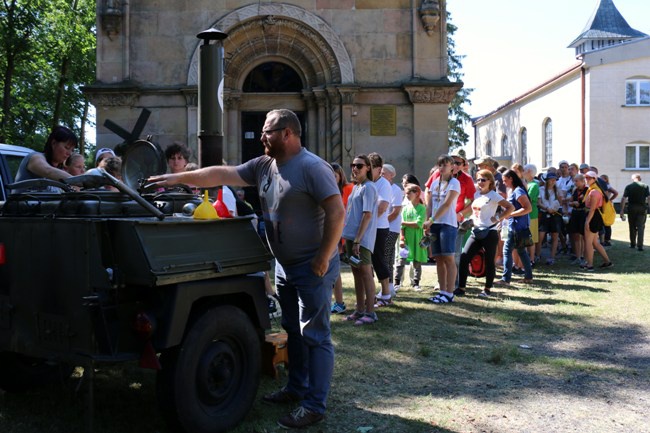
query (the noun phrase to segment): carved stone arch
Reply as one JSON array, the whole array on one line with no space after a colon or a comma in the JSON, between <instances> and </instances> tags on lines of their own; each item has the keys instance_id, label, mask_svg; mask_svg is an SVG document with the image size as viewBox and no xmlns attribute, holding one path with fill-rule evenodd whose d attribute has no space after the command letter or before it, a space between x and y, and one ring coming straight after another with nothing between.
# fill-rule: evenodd
<instances>
[{"instance_id":1,"label":"carved stone arch","mask_svg":"<svg viewBox=\"0 0 650 433\"><path fill-rule=\"evenodd\" d=\"M296 70L306 78L305 87L311 87L328 84L348 84L354 82L352 63L348 53L339 37L327 23L312 13L296 6L279 3L249 5L231 12L216 22L213 27L218 28L230 35L224 41L226 57L226 68L225 87L238 88L234 83L243 80L237 75L244 69L250 69L250 62L260 57L273 56L292 60L297 66ZM188 85L193 86L198 82L199 41L190 62L188 77Z\"/></svg>"}]
</instances>

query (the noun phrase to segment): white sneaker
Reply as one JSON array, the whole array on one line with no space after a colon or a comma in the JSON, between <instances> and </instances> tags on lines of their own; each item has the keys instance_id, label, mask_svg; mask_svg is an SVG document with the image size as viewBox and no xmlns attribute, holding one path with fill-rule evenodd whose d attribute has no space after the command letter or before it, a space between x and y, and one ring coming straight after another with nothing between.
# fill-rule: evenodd
<instances>
[{"instance_id":1,"label":"white sneaker","mask_svg":"<svg viewBox=\"0 0 650 433\"><path fill-rule=\"evenodd\" d=\"M391 296L391 297L395 297L396 293L396 291L395 287L393 283L389 283L389 292Z\"/></svg>"},{"instance_id":2,"label":"white sneaker","mask_svg":"<svg viewBox=\"0 0 650 433\"><path fill-rule=\"evenodd\" d=\"M393 286L393 291L395 294L399 291L400 287L400 285L398 284Z\"/></svg>"},{"instance_id":3,"label":"white sneaker","mask_svg":"<svg viewBox=\"0 0 650 433\"><path fill-rule=\"evenodd\" d=\"M421 292L422 290L420 286L418 285L414 285L413 287L413 291L417 292Z\"/></svg>"}]
</instances>

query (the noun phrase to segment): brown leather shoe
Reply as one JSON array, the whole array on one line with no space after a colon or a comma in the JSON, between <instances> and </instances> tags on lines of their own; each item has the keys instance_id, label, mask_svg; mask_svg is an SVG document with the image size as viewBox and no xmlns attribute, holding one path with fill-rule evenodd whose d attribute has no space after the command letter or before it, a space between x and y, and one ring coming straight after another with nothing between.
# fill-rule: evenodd
<instances>
[{"instance_id":1,"label":"brown leather shoe","mask_svg":"<svg viewBox=\"0 0 650 433\"><path fill-rule=\"evenodd\" d=\"M278 420L278 425L285 429L300 429L322 422L325 417L323 415L300 406L294 410L294 411Z\"/></svg>"},{"instance_id":2,"label":"brown leather shoe","mask_svg":"<svg viewBox=\"0 0 650 433\"><path fill-rule=\"evenodd\" d=\"M269 394L263 396L263 401L268 403L279 404L283 404L300 402L303 399L298 395L286 389L287 388L283 388L279 390Z\"/></svg>"}]
</instances>

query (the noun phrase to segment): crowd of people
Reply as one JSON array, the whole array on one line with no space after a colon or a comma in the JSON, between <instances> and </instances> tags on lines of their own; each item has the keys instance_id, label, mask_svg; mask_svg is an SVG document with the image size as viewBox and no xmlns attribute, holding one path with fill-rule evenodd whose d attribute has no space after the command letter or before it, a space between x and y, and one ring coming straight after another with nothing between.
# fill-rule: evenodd
<instances>
[{"instance_id":1,"label":"crowd of people","mask_svg":"<svg viewBox=\"0 0 650 433\"><path fill-rule=\"evenodd\" d=\"M339 287L331 310L332 314L346 314L345 319L361 326L378 321L377 310L392 304L398 291L405 285L405 267L411 265L410 280L412 290L421 291L422 266L435 261L437 273L436 293L427 299L437 305L449 304L466 293L471 261L479 254L484 263L484 285L478 296L485 297L492 295L494 286L508 287L516 277L519 284L534 284L534 269L538 266L554 267L560 255L581 271L589 272L614 266L605 249L611 245L611 223L607 213L618 193L606 175L599 175L597 167L560 161L558 168L549 167L540 172L534 164L513 164L510 168L502 166L492 157L484 156L475 160L472 170L463 150L439 157L423 186L414 174L408 173L402 176L402 189L392 183L396 170L376 153L356 155L350 167L351 183L346 182L345 174L337 170L337 180L346 205L346 217L342 237L346 247L341 259L351 264L356 296L355 310L348 312ZM639 174L634 174L621 203L621 219L627 200L630 217L630 247L642 251L644 227L648 206L648 186L642 183ZM595 265L595 253L602 259ZM344 193L350 183L355 186Z\"/></svg>"}]
</instances>

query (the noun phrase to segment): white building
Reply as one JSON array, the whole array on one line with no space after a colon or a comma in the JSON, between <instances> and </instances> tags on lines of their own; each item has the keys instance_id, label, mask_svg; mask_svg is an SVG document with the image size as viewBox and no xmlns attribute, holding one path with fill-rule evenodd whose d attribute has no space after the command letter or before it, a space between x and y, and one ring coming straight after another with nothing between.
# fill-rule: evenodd
<instances>
[{"instance_id":1,"label":"white building","mask_svg":"<svg viewBox=\"0 0 650 433\"><path fill-rule=\"evenodd\" d=\"M621 189L628 183L632 171L650 171L650 37L630 27L610 0L601 0L583 31L568 47L575 48L578 62L563 72L474 121L476 155L491 155L507 166L515 162L536 164L539 168L558 165L559 160L581 163L585 162L598 168L600 174L608 174L614 188Z\"/></svg>"}]
</instances>

